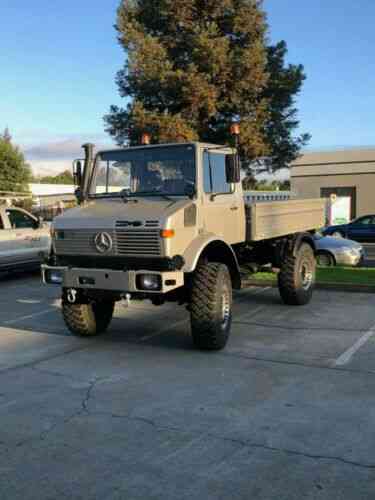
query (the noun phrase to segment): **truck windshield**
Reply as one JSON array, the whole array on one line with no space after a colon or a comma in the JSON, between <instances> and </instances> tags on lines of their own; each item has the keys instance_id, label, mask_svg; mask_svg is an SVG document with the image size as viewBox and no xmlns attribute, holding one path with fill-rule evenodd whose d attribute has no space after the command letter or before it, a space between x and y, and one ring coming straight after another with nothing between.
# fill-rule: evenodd
<instances>
[{"instance_id":1,"label":"truck windshield","mask_svg":"<svg viewBox=\"0 0 375 500\"><path fill-rule=\"evenodd\" d=\"M195 166L195 149L193 145L183 145L179 146L151 147L140 149L128 149L99 153L96 160L91 183L90 195L95 197L118 196L161 196L165 195L172 196L183 196L190 192L195 186L196 181Z\"/></svg>"}]
</instances>

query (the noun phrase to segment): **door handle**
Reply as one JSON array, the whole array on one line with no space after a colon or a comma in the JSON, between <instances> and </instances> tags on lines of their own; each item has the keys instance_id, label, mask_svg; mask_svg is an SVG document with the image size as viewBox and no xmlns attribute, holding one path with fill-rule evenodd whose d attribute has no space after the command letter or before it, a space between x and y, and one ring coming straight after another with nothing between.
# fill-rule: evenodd
<instances>
[{"instance_id":1,"label":"door handle","mask_svg":"<svg viewBox=\"0 0 375 500\"><path fill-rule=\"evenodd\" d=\"M232 211L237 211L238 210L238 206L233 206L229 209Z\"/></svg>"}]
</instances>

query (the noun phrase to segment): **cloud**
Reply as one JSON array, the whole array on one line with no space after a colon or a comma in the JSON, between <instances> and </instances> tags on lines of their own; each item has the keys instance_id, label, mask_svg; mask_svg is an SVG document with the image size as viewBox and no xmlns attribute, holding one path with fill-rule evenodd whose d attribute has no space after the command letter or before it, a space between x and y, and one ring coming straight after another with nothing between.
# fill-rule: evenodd
<instances>
[{"instance_id":1,"label":"cloud","mask_svg":"<svg viewBox=\"0 0 375 500\"><path fill-rule=\"evenodd\" d=\"M27 162L31 165L32 170L35 175L45 175L58 173L64 170L71 168L74 159L83 157L82 143L91 142L95 143L97 149L113 148L114 146L109 139L100 135L92 136L82 136L47 142L38 143L28 146L22 148Z\"/></svg>"},{"instance_id":2,"label":"cloud","mask_svg":"<svg viewBox=\"0 0 375 500\"><path fill-rule=\"evenodd\" d=\"M109 140L104 142L103 138L99 143L91 138L82 139L84 138L77 139L77 138L38 144L24 148L25 157L29 160L58 160L73 159L82 155L82 144L85 142L95 142L98 148L114 147Z\"/></svg>"}]
</instances>

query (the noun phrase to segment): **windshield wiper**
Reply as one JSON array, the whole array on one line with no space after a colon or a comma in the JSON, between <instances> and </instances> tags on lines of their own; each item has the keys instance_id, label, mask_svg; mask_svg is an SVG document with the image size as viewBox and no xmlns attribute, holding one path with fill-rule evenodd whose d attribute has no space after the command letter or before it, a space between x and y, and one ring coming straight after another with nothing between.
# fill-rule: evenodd
<instances>
[{"instance_id":1,"label":"windshield wiper","mask_svg":"<svg viewBox=\"0 0 375 500\"><path fill-rule=\"evenodd\" d=\"M175 200L168 195L164 193L160 192L152 191L139 191L141 192L133 193L137 196L144 196L161 197L168 201L175 202Z\"/></svg>"},{"instance_id":2,"label":"windshield wiper","mask_svg":"<svg viewBox=\"0 0 375 500\"><path fill-rule=\"evenodd\" d=\"M130 198L132 198L134 197L134 193L131 192L130 189L123 189L119 194L125 203L128 203L130 200ZM138 200L134 199L132 199L132 200L134 203L138 203Z\"/></svg>"}]
</instances>

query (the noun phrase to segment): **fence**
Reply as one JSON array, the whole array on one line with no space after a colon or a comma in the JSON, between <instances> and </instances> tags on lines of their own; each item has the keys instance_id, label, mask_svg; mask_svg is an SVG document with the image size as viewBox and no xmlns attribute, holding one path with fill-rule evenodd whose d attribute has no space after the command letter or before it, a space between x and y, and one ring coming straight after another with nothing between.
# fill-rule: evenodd
<instances>
[{"instance_id":1,"label":"fence","mask_svg":"<svg viewBox=\"0 0 375 500\"><path fill-rule=\"evenodd\" d=\"M273 201L284 201L288 200L292 198L292 193L289 191L245 191L244 196L245 202L249 204L254 203Z\"/></svg>"},{"instance_id":2,"label":"fence","mask_svg":"<svg viewBox=\"0 0 375 500\"><path fill-rule=\"evenodd\" d=\"M28 211L37 217L40 217L47 221L52 221L54 217L61 214L65 211L76 206L77 202L75 196L69 193L67 194L40 196L34 196L29 193L19 193L1 192L0 190L0 205L11 206L22 208Z\"/></svg>"}]
</instances>

